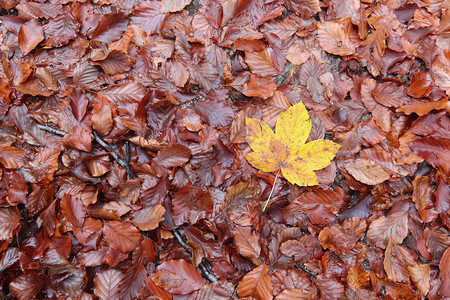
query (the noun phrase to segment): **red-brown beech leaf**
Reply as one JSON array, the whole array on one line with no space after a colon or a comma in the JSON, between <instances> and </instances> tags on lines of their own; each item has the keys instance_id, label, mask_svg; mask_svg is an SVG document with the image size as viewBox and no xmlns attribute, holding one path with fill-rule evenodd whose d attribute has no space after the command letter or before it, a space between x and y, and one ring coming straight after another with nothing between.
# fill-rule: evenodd
<instances>
[{"instance_id":1,"label":"red-brown beech leaf","mask_svg":"<svg viewBox=\"0 0 450 300\"><path fill-rule=\"evenodd\" d=\"M432 90L433 86L433 79L428 71L420 71L413 76L409 86L407 90L407 94L415 98L420 98L429 96Z\"/></svg>"},{"instance_id":2,"label":"red-brown beech leaf","mask_svg":"<svg viewBox=\"0 0 450 300\"><path fill-rule=\"evenodd\" d=\"M234 286L231 282L224 280L220 280L204 286L203 288L199 290L196 299L206 299L223 300L232 299L233 297L234 290Z\"/></svg>"},{"instance_id":3,"label":"red-brown beech leaf","mask_svg":"<svg viewBox=\"0 0 450 300\"><path fill-rule=\"evenodd\" d=\"M418 265L410 266L408 268L411 280L414 284L419 292L420 296L425 296L428 294L430 287L430 265L428 264L422 264Z\"/></svg>"},{"instance_id":4,"label":"red-brown beech leaf","mask_svg":"<svg viewBox=\"0 0 450 300\"><path fill-rule=\"evenodd\" d=\"M335 226L330 226L324 228L320 233L318 238L324 248L328 248L332 250L338 254L345 254L355 246L359 238L351 234L343 232L341 229Z\"/></svg>"},{"instance_id":5,"label":"red-brown beech leaf","mask_svg":"<svg viewBox=\"0 0 450 300\"><path fill-rule=\"evenodd\" d=\"M124 300L132 300L137 298L139 290L146 284L147 272L142 262L136 262L129 266L126 271L119 285L119 299Z\"/></svg>"},{"instance_id":6,"label":"red-brown beech leaf","mask_svg":"<svg viewBox=\"0 0 450 300\"><path fill-rule=\"evenodd\" d=\"M272 48L266 48L265 50L258 52L246 52L245 57L245 61L249 66L251 71L256 74L263 77L275 76L279 74L279 72L274 66L272 60Z\"/></svg>"},{"instance_id":7,"label":"red-brown beech leaf","mask_svg":"<svg viewBox=\"0 0 450 300\"><path fill-rule=\"evenodd\" d=\"M123 273L116 269L111 268L107 270L101 271L96 273L94 280L94 294L102 300L119 300L119 283L123 277Z\"/></svg>"},{"instance_id":8,"label":"red-brown beech leaf","mask_svg":"<svg viewBox=\"0 0 450 300\"><path fill-rule=\"evenodd\" d=\"M412 199L419 214L421 218L425 223L429 223L437 217L438 213L434 208L434 204L432 200L432 188L430 184L430 178L427 176L422 176L418 175L412 182L413 186L413 190Z\"/></svg>"},{"instance_id":9,"label":"red-brown beech leaf","mask_svg":"<svg viewBox=\"0 0 450 300\"><path fill-rule=\"evenodd\" d=\"M131 80L130 82L122 84L117 86L113 86L105 90L100 91L99 94L104 96L113 103L116 104L122 102L134 102L139 103L146 93L146 89L140 84Z\"/></svg>"},{"instance_id":10,"label":"red-brown beech leaf","mask_svg":"<svg viewBox=\"0 0 450 300\"><path fill-rule=\"evenodd\" d=\"M403 246L399 246L396 242L390 239L386 248L384 262L384 268L387 274L389 279L394 281L401 282L409 283L409 271L408 267L416 265L412 256Z\"/></svg>"},{"instance_id":11,"label":"red-brown beech leaf","mask_svg":"<svg viewBox=\"0 0 450 300\"><path fill-rule=\"evenodd\" d=\"M427 228L425 229L424 234L426 237L426 245L428 250L432 255L434 259L440 259L447 248L450 247L450 237L447 233L440 230L436 227L437 228L430 228L432 229Z\"/></svg>"},{"instance_id":12,"label":"red-brown beech leaf","mask_svg":"<svg viewBox=\"0 0 450 300\"><path fill-rule=\"evenodd\" d=\"M101 109L93 115L91 120L92 124L92 128L96 131L102 136L104 136L108 134L111 130L113 126L112 114L111 109L109 105L103 105Z\"/></svg>"},{"instance_id":13,"label":"red-brown beech leaf","mask_svg":"<svg viewBox=\"0 0 450 300\"><path fill-rule=\"evenodd\" d=\"M269 274L269 268L265 265L261 265L246 274L243 279L239 282L238 286L237 293L240 298L248 297L252 297L258 299L265 300L269 300L273 298L273 288L271 276Z\"/></svg>"},{"instance_id":14,"label":"red-brown beech leaf","mask_svg":"<svg viewBox=\"0 0 450 300\"><path fill-rule=\"evenodd\" d=\"M132 223L143 231L147 231L152 230L158 227L159 223L164 220L165 208L160 205L153 205L155 206L148 207L140 210L134 213L131 219Z\"/></svg>"},{"instance_id":15,"label":"red-brown beech leaf","mask_svg":"<svg viewBox=\"0 0 450 300\"><path fill-rule=\"evenodd\" d=\"M195 103L195 107L200 117L212 127L223 127L228 125L232 122L234 117L234 113L231 107L227 105L222 101L210 100L208 99L203 101Z\"/></svg>"},{"instance_id":16,"label":"red-brown beech leaf","mask_svg":"<svg viewBox=\"0 0 450 300\"><path fill-rule=\"evenodd\" d=\"M113 221L105 221L104 223L103 232L105 236L106 241L111 248L124 252L129 252L133 250L138 247L142 239L142 235L141 235L139 230L131 224L127 222Z\"/></svg>"},{"instance_id":17,"label":"red-brown beech leaf","mask_svg":"<svg viewBox=\"0 0 450 300\"><path fill-rule=\"evenodd\" d=\"M132 66L132 62L129 56L125 52L117 50L113 50L106 55L99 57L92 57L91 59L94 65L99 65L103 70L106 74L113 75L125 72L130 70Z\"/></svg>"},{"instance_id":18,"label":"red-brown beech leaf","mask_svg":"<svg viewBox=\"0 0 450 300\"><path fill-rule=\"evenodd\" d=\"M445 298L446 297L450 297L450 246L444 253L440 261L439 266L440 271L439 276L442 282L442 285L439 291L439 295Z\"/></svg>"},{"instance_id":19,"label":"red-brown beech leaf","mask_svg":"<svg viewBox=\"0 0 450 300\"><path fill-rule=\"evenodd\" d=\"M161 4L161 10L163 13L172 12L177 12L181 10L187 5L190 3L190 0L162 0L160 6Z\"/></svg>"},{"instance_id":20,"label":"red-brown beech leaf","mask_svg":"<svg viewBox=\"0 0 450 300\"><path fill-rule=\"evenodd\" d=\"M33 273L24 274L17 277L9 284L10 292L11 290L11 295L20 300L26 300L34 298L41 290L44 286L44 277L33 272Z\"/></svg>"},{"instance_id":21,"label":"red-brown beech leaf","mask_svg":"<svg viewBox=\"0 0 450 300\"><path fill-rule=\"evenodd\" d=\"M288 8L297 14L301 16L311 17L317 13L321 11L320 1L318 0L305 0L307 1L299 0L286 0L285 3Z\"/></svg>"},{"instance_id":22,"label":"red-brown beech leaf","mask_svg":"<svg viewBox=\"0 0 450 300\"><path fill-rule=\"evenodd\" d=\"M81 201L79 195L74 196L67 193L62 198L60 204L62 213L63 213L69 223L76 228L81 229L84 223L86 215L86 208Z\"/></svg>"},{"instance_id":23,"label":"red-brown beech leaf","mask_svg":"<svg viewBox=\"0 0 450 300\"><path fill-rule=\"evenodd\" d=\"M344 166L348 173L349 173L357 180L365 184L372 185L376 185L381 183L390 178L389 174L380 166L380 165L373 161L369 159L363 158L359 158L357 159L348 161Z\"/></svg>"},{"instance_id":24,"label":"red-brown beech leaf","mask_svg":"<svg viewBox=\"0 0 450 300\"><path fill-rule=\"evenodd\" d=\"M27 22L23 24L20 28L18 35L18 42L21 49L24 55L28 54L31 51L44 39L44 32L42 27L36 19L32 19Z\"/></svg>"},{"instance_id":25,"label":"red-brown beech leaf","mask_svg":"<svg viewBox=\"0 0 450 300\"><path fill-rule=\"evenodd\" d=\"M50 47L60 47L66 44L71 40L76 38L80 25L78 21L71 13L68 9L64 9L59 15L54 18L51 18L48 22L44 27L45 40L44 45Z\"/></svg>"},{"instance_id":26,"label":"red-brown beech leaf","mask_svg":"<svg viewBox=\"0 0 450 300\"><path fill-rule=\"evenodd\" d=\"M320 299L338 300L341 299L345 298L344 295L345 290L344 287L340 281L339 283L336 279L328 278L327 278L321 275L320 274L317 278L316 283L319 288L320 292Z\"/></svg>"},{"instance_id":27,"label":"red-brown beech leaf","mask_svg":"<svg viewBox=\"0 0 450 300\"><path fill-rule=\"evenodd\" d=\"M438 139L434 137L430 136L420 139L419 139L410 143L409 146L414 152L414 153L423 158L430 164L436 168L441 168L446 175L450 176L450 139L440 138Z\"/></svg>"},{"instance_id":28,"label":"red-brown beech leaf","mask_svg":"<svg viewBox=\"0 0 450 300\"><path fill-rule=\"evenodd\" d=\"M247 227L235 226L232 230L234 237L234 243L238 249L240 254L245 257L250 258L258 258L261 252L261 248L260 239L259 235L256 230L251 229L253 228Z\"/></svg>"},{"instance_id":29,"label":"red-brown beech leaf","mask_svg":"<svg viewBox=\"0 0 450 300\"><path fill-rule=\"evenodd\" d=\"M72 129L69 133L64 136L62 140L63 144L68 147L77 149L83 151L90 152L91 150L91 143L93 139L93 138L88 130L83 127L77 125L72 128Z\"/></svg>"},{"instance_id":30,"label":"red-brown beech leaf","mask_svg":"<svg viewBox=\"0 0 450 300\"><path fill-rule=\"evenodd\" d=\"M199 187L195 186L189 183L179 191L174 194L172 201L172 209L173 219L176 226L180 225L187 222L188 223L195 224L199 220L203 218L208 214L209 214L213 206L211 195L208 191L205 186Z\"/></svg>"},{"instance_id":31,"label":"red-brown beech leaf","mask_svg":"<svg viewBox=\"0 0 450 300\"><path fill-rule=\"evenodd\" d=\"M261 77L252 73L250 76L250 82L246 83L242 92L245 95L249 97L259 97L263 99L267 99L273 95L277 88L277 86L274 81L272 77Z\"/></svg>"},{"instance_id":32,"label":"red-brown beech leaf","mask_svg":"<svg viewBox=\"0 0 450 300\"><path fill-rule=\"evenodd\" d=\"M344 56L353 54L355 52L356 46L351 40L349 36L348 29L342 24L336 22L328 21L330 22L319 23L317 24L318 30L318 39L321 46L326 52L336 55Z\"/></svg>"},{"instance_id":33,"label":"red-brown beech leaf","mask_svg":"<svg viewBox=\"0 0 450 300\"><path fill-rule=\"evenodd\" d=\"M1 207L0 210L0 224L2 224L0 227L0 241L10 240L13 236L14 232L19 225L20 217L19 210L15 207Z\"/></svg>"},{"instance_id":34,"label":"red-brown beech leaf","mask_svg":"<svg viewBox=\"0 0 450 300\"><path fill-rule=\"evenodd\" d=\"M21 167L24 163L25 155L25 151L21 149L18 149L14 147L5 145L0 145L0 162L5 168L12 169L17 169Z\"/></svg>"},{"instance_id":35,"label":"red-brown beech leaf","mask_svg":"<svg viewBox=\"0 0 450 300\"><path fill-rule=\"evenodd\" d=\"M121 38L124 32L126 31L128 23L128 16L122 12L117 14L104 14L101 16L97 26L92 34L92 40L101 42L109 44Z\"/></svg>"},{"instance_id":36,"label":"red-brown beech leaf","mask_svg":"<svg viewBox=\"0 0 450 300\"><path fill-rule=\"evenodd\" d=\"M81 121L85 114L86 114L88 103L89 105L89 100L84 92L80 89L77 89L71 93L68 98L70 99L70 105L72 112L74 116L77 121Z\"/></svg>"},{"instance_id":37,"label":"red-brown beech leaf","mask_svg":"<svg viewBox=\"0 0 450 300\"><path fill-rule=\"evenodd\" d=\"M198 290L204 286L204 282L202 277L195 267L185 261L185 260L182 259L178 260L170 260L163 263L157 267L156 273L151 277L153 282L158 286L162 288L171 293L182 294L187 294L192 292Z\"/></svg>"},{"instance_id":38,"label":"red-brown beech leaf","mask_svg":"<svg viewBox=\"0 0 450 300\"><path fill-rule=\"evenodd\" d=\"M144 1L137 4L132 14L131 20L131 24L138 25L144 29L147 34L151 35L159 32L164 22L165 18L165 14L161 12L161 3L158 1L152 0L154 1Z\"/></svg>"},{"instance_id":39,"label":"red-brown beech leaf","mask_svg":"<svg viewBox=\"0 0 450 300\"><path fill-rule=\"evenodd\" d=\"M381 248L385 248L389 240L392 239L396 243L400 244L406 237L408 233L408 213L403 211L398 212L390 213L386 216L382 216L371 223L368 230L367 235L368 241Z\"/></svg>"},{"instance_id":40,"label":"red-brown beech leaf","mask_svg":"<svg viewBox=\"0 0 450 300\"><path fill-rule=\"evenodd\" d=\"M162 147L153 161L158 165L168 168L183 166L187 162L188 162L191 155L190 149L185 146L178 144L173 144L166 146Z\"/></svg>"},{"instance_id":41,"label":"red-brown beech leaf","mask_svg":"<svg viewBox=\"0 0 450 300\"><path fill-rule=\"evenodd\" d=\"M37 183L39 182L43 184L49 183L53 180L54 176L54 172L58 169L58 158L61 151L57 149L51 148L46 148L39 152L38 152L33 161L30 162L22 168L22 173L27 182Z\"/></svg>"}]
</instances>

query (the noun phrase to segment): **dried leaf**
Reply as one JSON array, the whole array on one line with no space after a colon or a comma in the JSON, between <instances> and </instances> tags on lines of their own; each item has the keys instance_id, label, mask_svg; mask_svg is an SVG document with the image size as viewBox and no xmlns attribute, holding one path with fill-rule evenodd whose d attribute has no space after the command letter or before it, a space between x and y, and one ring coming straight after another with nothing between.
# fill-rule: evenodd
<instances>
[{"instance_id":1,"label":"dried leaf","mask_svg":"<svg viewBox=\"0 0 450 300\"><path fill-rule=\"evenodd\" d=\"M142 209L137 212L133 214L131 221L134 225L141 229L141 230L146 231L152 230L158 227L159 222L163 221L165 212L166 211L164 207L160 205L156 205L154 206Z\"/></svg>"},{"instance_id":2,"label":"dried leaf","mask_svg":"<svg viewBox=\"0 0 450 300\"><path fill-rule=\"evenodd\" d=\"M307 138L311 130L311 122L307 111L303 104L300 102L279 115L277 122L275 134L267 124L259 120L248 118L246 119L247 131L247 141L254 152L246 155L246 159L255 167L265 172L273 172L280 169L283 175L290 183L302 186L310 186L318 184L317 177L313 170L319 170L327 166L334 157L340 145L328 140L316 140L305 144Z\"/></svg>"},{"instance_id":3,"label":"dried leaf","mask_svg":"<svg viewBox=\"0 0 450 300\"><path fill-rule=\"evenodd\" d=\"M18 35L20 49L23 51L23 55L27 55L31 51L44 39L44 32L42 27L36 19L32 19L27 22L23 24L20 28Z\"/></svg>"},{"instance_id":4,"label":"dried leaf","mask_svg":"<svg viewBox=\"0 0 450 300\"><path fill-rule=\"evenodd\" d=\"M106 240L109 246L114 249L124 252L129 252L133 250L138 246L142 239L142 237L138 229L131 224L126 222L112 221L106 221L104 224L103 231Z\"/></svg>"},{"instance_id":5,"label":"dried leaf","mask_svg":"<svg viewBox=\"0 0 450 300\"><path fill-rule=\"evenodd\" d=\"M192 265L188 263L184 260L172 260L164 262L158 266L155 274L151 277L153 282L157 285L168 291L172 293L183 294L187 294L192 292L198 290L204 286L203 280L200 274Z\"/></svg>"}]
</instances>

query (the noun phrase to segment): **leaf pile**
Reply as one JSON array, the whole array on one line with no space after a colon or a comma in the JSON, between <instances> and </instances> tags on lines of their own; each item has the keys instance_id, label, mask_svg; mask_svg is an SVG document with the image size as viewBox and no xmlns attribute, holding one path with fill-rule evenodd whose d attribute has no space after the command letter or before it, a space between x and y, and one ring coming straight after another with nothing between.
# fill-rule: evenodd
<instances>
[{"instance_id":1,"label":"leaf pile","mask_svg":"<svg viewBox=\"0 0 450 300\"><path fill-rule=\"evenodd\" d=\"M0 298L12 299L169 299L178 298L201 299L360 299L441 299L450 297L450 180L450 103L450 6L448 1L238 0L55 1L1 0L0 15ZM308 168L308 187L300 187L282 178L273 183L278 167L287 180L302 182L290 176L284 163L303 158L289 139L300 137L302 148L320 141L340 146L335 158L327 154L326 163ZM259 162L254 143L246 134L258 125L270 138L263 142L275 151L290 149L289 155L281 151L275 161ZM301 101L306 108L296 122L306 121L308 130L300 126L284 127L282 113L295 111ZM274 197L265 214L260 211L273 186Z\"/></svg>"}]
</instances>

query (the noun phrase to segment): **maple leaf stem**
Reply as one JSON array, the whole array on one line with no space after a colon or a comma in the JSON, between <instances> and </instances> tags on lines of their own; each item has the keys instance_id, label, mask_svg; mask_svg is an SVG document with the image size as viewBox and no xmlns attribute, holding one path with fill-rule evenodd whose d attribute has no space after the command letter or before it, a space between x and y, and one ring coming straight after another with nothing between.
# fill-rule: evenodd
<instances>
[{"instance_id":1,"label":"maple leaf stem","mask_svg":"<svg viewBox=\"0 0 450 300\"><path fill-rule=\"evenodd\" d=\"M274 180L272 188L267 200L266 201L264 206L262 210L264 213L266 208L273 193L276 181L279 175L280 169L279 169L276 174L276 176Z\"/></svg>"}]
</instances>

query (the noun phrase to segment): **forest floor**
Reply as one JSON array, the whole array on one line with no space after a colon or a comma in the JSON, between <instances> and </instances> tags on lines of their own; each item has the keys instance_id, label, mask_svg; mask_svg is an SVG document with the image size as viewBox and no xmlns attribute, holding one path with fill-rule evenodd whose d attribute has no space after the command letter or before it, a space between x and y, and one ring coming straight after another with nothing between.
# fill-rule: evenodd
<instances>
[{"instance_id":1,"label":"forest floor","mask_svg":"<svg viewBox=\"0 0 450 300\"><path fill-rule=\"evenodd\" d=\"M374 0L210 0L114 1L106 0L50 1L0 0L0 299L234 299L450 299L450 2L437 0L380 1Z\"/></svg>"}]
</instances>

